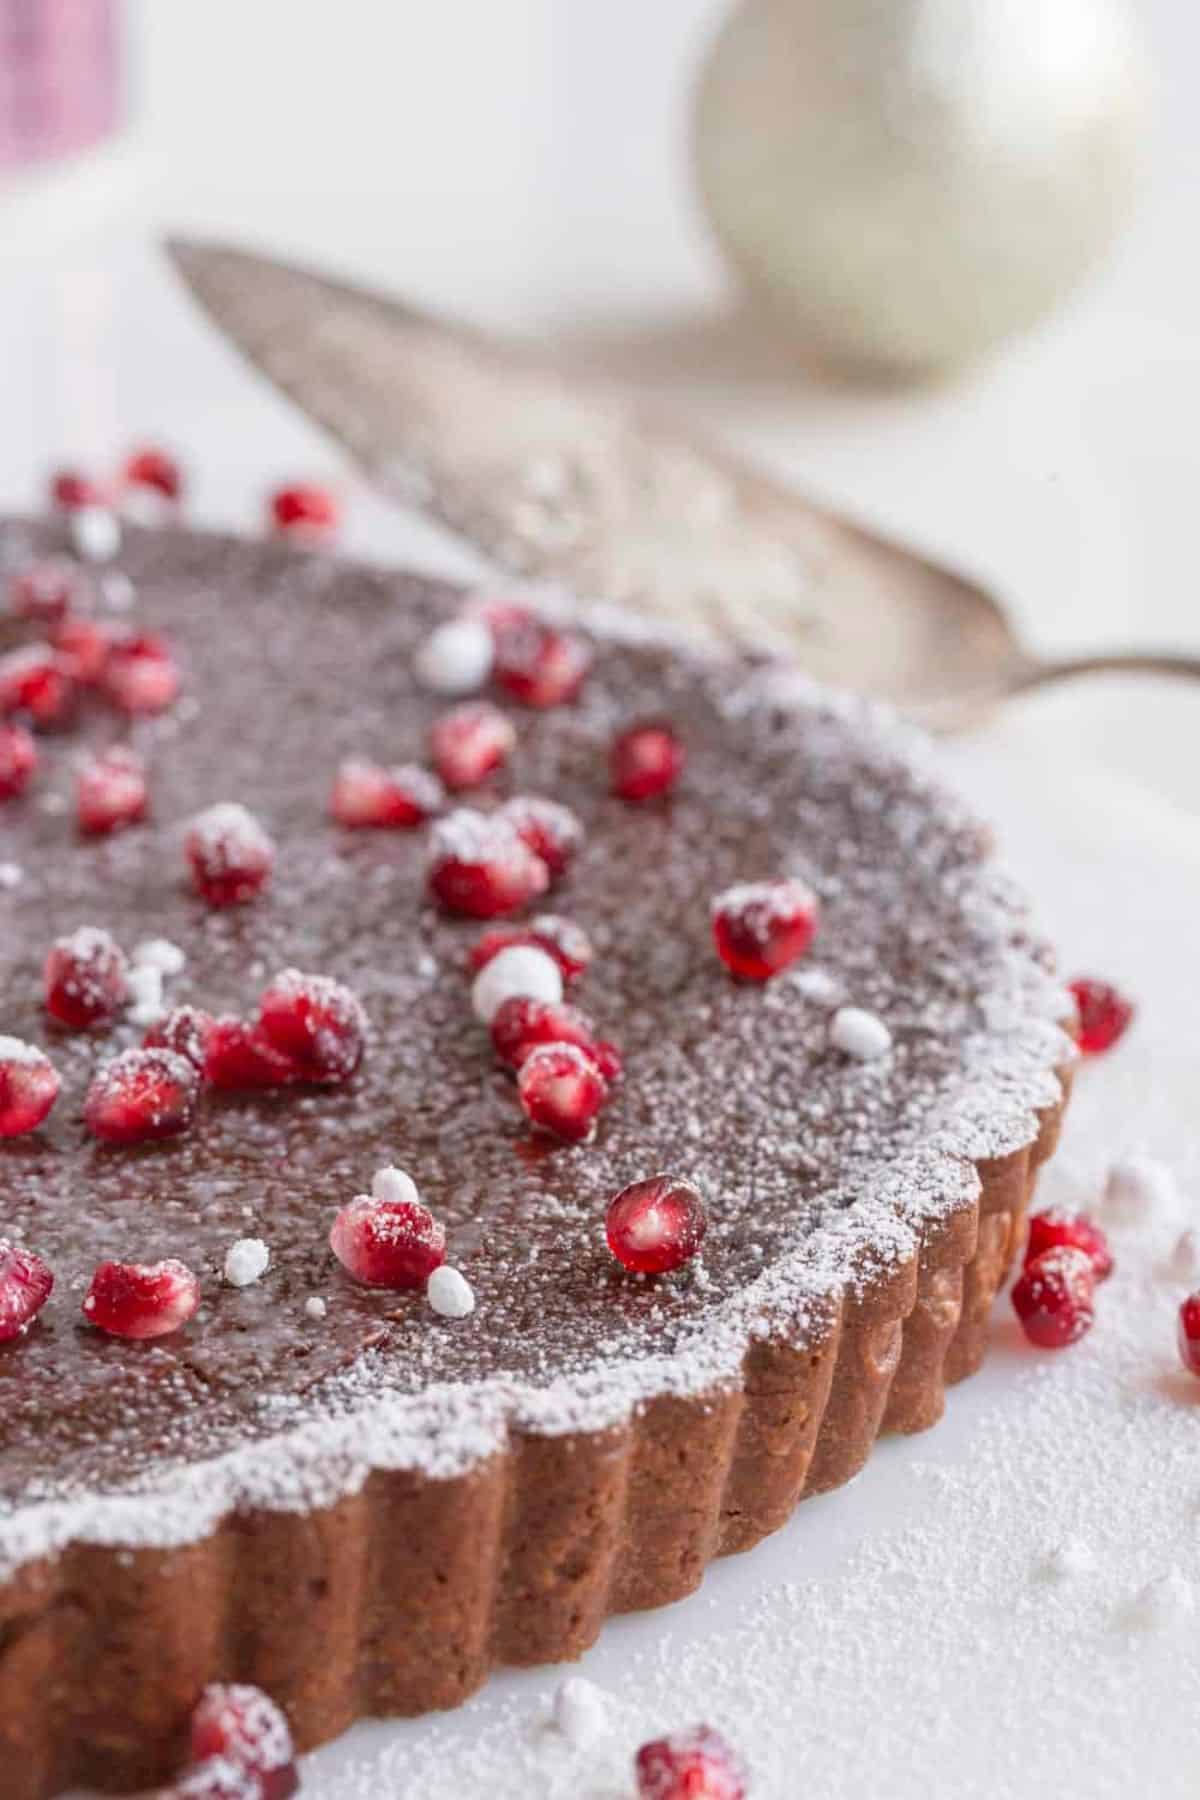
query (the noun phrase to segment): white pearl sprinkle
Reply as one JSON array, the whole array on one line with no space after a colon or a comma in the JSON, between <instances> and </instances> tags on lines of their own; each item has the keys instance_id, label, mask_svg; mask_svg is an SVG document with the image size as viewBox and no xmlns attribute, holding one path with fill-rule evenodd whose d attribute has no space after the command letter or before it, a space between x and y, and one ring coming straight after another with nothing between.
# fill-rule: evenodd
<instances>
[{"instance_id":1,"label":"white pearl sprinkle","mask_svg":"<svg viewBox=\"0 0 1200 1800\"><path fill-rule=\"evenodd\" d=\"M130 999L129 1018L132 1023L141 1026L152 1026L164 1017L163 980L161 969L153 964L142 963L135 965L128 970L127 983Z\"/></svg>"},{"instance_id":2,"label":"white pearl sprinkle","mask_svg":"<svg viewBox=\"0 0 1200 1800\"><path fill-rule=\"evenodd\" d=\"M839 1009L831 1020L830 1039L835 1048L856 1059L864 1061L875 1060L887 1054L893 1045L891 1035L885 1024L874 1014L863 1009L847 1006Z\"/></svg>"},{"instance_id":3,"label":"white pearl sprinkle","mask_svg":"<svg viewBox=\"0 0 1200 1800\"><path fill-rule=\"evenodd\" d=\"M560 1684L554 1695L553 1712L555 1726L570 1743L579 1748L585 1748L607 1732L609 1725L610 1700L608 1695L594 1683L580 1676L571 1676Z\"/></svg>"},{"instance_id":4,"label":"white pearl sprinkle","mask_svg":"<svg viewBox=\"0 0 1200 1800\"><path fill-rule=\"evenodd\" d=\"M265 1242L257 1238L245 1238L237 1241L229 1248L224 1261L224 1277L229 1284L239 1288L248 1286L258 1281L268 1268L270 1261L270 1252Z\"/></svg>"},{"instance_id":5,"label":"white pearl sprinkle","mask_svg":"<svg viewBox=\"0 0 1200 1800\"><path fill-rule=\"evenodd\" d=\"M388 1166L377 1170L372 1179L371 1194L377 1200L389 1203L419 1203L419 1195L416 1185L407 1173L395 1166Z\"/></svg>"},{"instance_id":6,"label":"white pearl sprinkle","mask_svg":"<svg viewBox=\"0 0 1200 1800\"><path fill-rule=\"evenodd\" d=\"M108 562L118 553L121 543L121 528L119 519L111 509L100 506L84 506L69 514L69 532L74 549L79 556L90 562Z\"/></svg>"},{"instance_id":7,"label":"white pearl sprinkle","mask_svg":"<svg viewBox=\"0 0 1200 1800\"><path fill-rule=\"evenodd\" d=\"M1165 1221L1178 1211L1179 1197L1173 1174L1165 1165L1141 1154L1130 1154L1113 1163L1107 1177L1104 1195L1104 1212L1109 1219L1120 1224L1140 1224L1155 1218Z\"/></svg>"},{"instance_id":8,"label":"white pearl sprinkle","mask_svg":"<svg viewBox=\"0 0 1200 1800\"><path fill-rule=\"evenodd\" d=\"M23 872L19 865L11 862L0 863L0 888L11 889L17 887L23 878Z\"/></svg>"},{"instance_id":9,"label":"white pearl sprinkle","mask_svg":"<svg viewBox=\"0 0 1200 1800\"><path fill-rule=\"evenodd\" d=\"M426 1291L427 1299L433 1311L446 1318L464 1318L473 1312L475 1307L474 1291L463 1275L456 1269L445 1265L433 1271L428 1280Z\"/></svg>"},{"instance_id":10,"label":"white pearl sprinkle","mask_svg":"<svg viewBox=\"0 0 1200 1800\"><path fill-rule=\"evenodd\" d=\"M415 660L415 672L423 685L434 692L449 696L465 695L478 691L489 678L494 658L492 634L481 620L465 617L446 622L435 629L418 650Z\"/></svg>"},{"instance_id":11,"label":"white pearl sprinkle","mask_svg":"<svg viewBox=\"0 0 1200 1800\"><path fill-rule=\"evenodd\" d=\"M327 1313L327 1306L325 1300L318 1296L311 1296L306 1300L304 1309L307 1316L314 1320L321 1320L325 1318Z\"/></svg>"},{"instance_id":12,"label":"white pearl sprinkle","mask_svg":"<svg viewBox=\"0 0 1200 1800\"><path fill-rule=\"evenodd\" d=\"M132 953L133 964L154 967L164 976L178 975L186 965L186 955L180 947L165 938L153 938L138 943Z\"/></svg>"},{"instance_id":13,"label":"white pearl sprinkle","mask_svg":"<svg viewBox=\"0 0 1200 1800\"><path fill-rule=\"evenodd\" d=\"M563 999L563 984L561 970L554 958L538 947L517 945L501 950L481 969L472 986L471 1003L476 1016L483 1024L490 1024L495 1014L506 1000L516 997L526 997L553 1004Z\"/></svg>"}]
</instances>

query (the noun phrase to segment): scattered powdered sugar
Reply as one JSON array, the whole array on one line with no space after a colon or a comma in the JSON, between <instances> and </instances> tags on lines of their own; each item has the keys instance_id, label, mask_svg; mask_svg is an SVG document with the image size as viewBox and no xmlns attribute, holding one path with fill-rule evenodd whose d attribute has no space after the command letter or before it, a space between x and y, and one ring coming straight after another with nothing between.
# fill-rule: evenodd
<instances>
[{"instance_id":1,"label":"scattered powdered sugar","mask_svg":"<svg viewBox=\"0 0 1200 1800\"><path fill-rule=\"evenodd\" d=\"M248 1237L236 1241L229 1249L224 1260L223 1271L226 1282L235 1287L246 1287L258 1281L266 1272L270 1264L270 1251L263 1239Z\"/></svg>"},{"instance_id":2,"label":"scattered powdered sugar","mask_svg":"<svg viewBox=\"0 0 1200 1800\"><path fill-rule=\"evenodd\" d=\"M830 1023L830 1040L834 1047L857 1060L873 1061L887 1055L892 1046L892 1037L886 1025L877 1015L860 1008L846 1006L838 1009Z\"/></svg>"},{"instance_id":3,"label":"scattered powdered sugar","mask_svg":"<svg viewBox=\"0 0 1200 1800\"><path fill-rule=\"evenodd\" d=\"M458 1319L468 1317L475 1309L475 1294L469 1283L459 1270L444 1264L433 1271L428 1280L426 1293L429 1304L433 1311L442 1317Z\"/></svg>"},{"instance_id":4,"label":"scattered powdered sugar","mask_svg":"<svg viewBox=\"0 0 1200 1800\"><path fill-rule=\"evenodd\" d=\"M0 1035L0 1063L31 1065L40 1064L46 1060L45 1054L40 1048L25 1041L6 1035Z\"/></svg>"}]
</instances>

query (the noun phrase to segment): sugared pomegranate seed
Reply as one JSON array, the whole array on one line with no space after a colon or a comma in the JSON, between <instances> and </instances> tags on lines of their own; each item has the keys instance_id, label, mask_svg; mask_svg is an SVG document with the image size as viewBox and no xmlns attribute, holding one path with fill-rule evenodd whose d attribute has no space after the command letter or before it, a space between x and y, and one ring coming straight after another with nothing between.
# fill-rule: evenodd
<instances>
[{"instance_id":1,"label":"sugared pomegranate seed","mask_svg":"<svg viewBox=\"0 0 1200 1800\"><path fill-rule=\"evenodd\" d=\"M244 1768L225 1757L216 1757L189 1768L167 1788L156 1790L153 1800L264 1800L264 1787L261 1779L254 1771ZM297 1790L293 1788L286 1791L293 1793Z\"/></svg>"},{"instance_id":2,"label":"sugared pomegranate seed","mask_svg":"<svg viewBox=\"0 0 1200 1800\"><path fill-rule=\"evenodd\" d=\"M302 1070L302 1079L336 1083L348 1079L361 1063L368 1023L361 1002L349 988L326 976L305 974L293 968L279 973L263 995L260 1004L260 1025L270 1044Z\"/></svg>"},{"instance_id":3,"label":"sugared pomegranate seed","mask_svg":"<svg viewBox=\"0 0 1200 1800\"><path fill-rule=\"evenodd\" d=\"M35 744L29 733L20 724L0 722L0 801L15 798L23 792L37 766L38 756Z\"/></svg>"},{"instance_id":4,"label":"sugared pomegranate seed","mask_svg":"<svg viewBox=\"0 0 1200 1800\"><path fill-rule=\"evenodd\" d=\"M516 734L511 722L499 709L485 701L470 701L451 709L434 722L430 736L431 755L439 776L448 789L460 791L478 786L494 771L506 763L516 744Z\"/></svg>"},{"instance_id":5,"label":"sugared pomegranate seed","mask_svg":"<svg viewBox=\"0 0 1200 1800\"><path fill-rule=\"evenodd\" d=\"M73 512L89 506L103 505L105 497L103 488L80 470L74 468L63 468L52 473L49 482L49 495L52 506L61 512Z\"/></svg>"},{"instance_id":6,"label":"sugared pomegranate seed","mask_svg":"<svg viewBox=\"0 0 1200 1800\"><path fill-rule=\"evenodd\" d=\"M107 932L86 925L67 937L56 940L47 957L44 972L45 1005L49 1013L61 1023L78 1030L109 1022L128 998L128 966L124 954Z\"/></svg>"},{"instance_id":7,"label":"sugared pomegranate seed","mask_svg":"<svg viewBox=\"0 0 1200 1800\"><path fill-rule=\"evenodd\" d=\"M167 709L177 697L180 686L179 670L164 639L152 633L138 633L113 640L109 645L102 675L103 688L109 699L121 710L131 716L154 715Z\"/></svg>"},{"instance_id":8,"label":"sugared pomegranate seed","mask_svg":"<svg viewBox=\"0 0 1200 1800\"><path fill-rule=\"evenodd\" d=\"M1178 1327L1178 1345L1180 1355L1185 1368L1200 1376L1200 1291L1196 1291L1184 1300L1179 1308Z\"/></svg>"},{"instance_id":9,"label":"sugared pomegranate seed","mask_svg":"<svg viewBox=\"0 0 1200 1800\"><path fill-rule=\"evenodd\" d=\"M707 1221L702 1199L694 1187L665 1175L657 1175L632 1184L616 1194L607 1207L605 1226L608 1246L621 1265L634 1272L657 1274L677 1269L697 1254L706 1232Z\"/></svg>"},{"instance_id":10,"label":"sugared pomegranate seed","mask_svg":"<svg viewBox=\"0 0 1200 1800\"><path fill-rule=\"evenodd\" d=\"M176 503L182 498L184 485L181 467L175 458L160 448L150 446L138 449L126 459L121 472L121 483L123 487L149 490L169 502Z\"/></svg>"},{"instance_id":11,"label":"sugared pomegranate seed","mask_svg":"<svg viewBox=\"0 0 1200 1800\"><path fill-rule=\"evenodd\" d=\"M213 1684L205 1689L193 1713L190 1731L190 1756L199 1765L218 1757L259 1777L263 1800L287 1800L299 1786L294 1760L295 1753L290 1729L283 1711L259 1688L240 1684Z\"/></svg>"},{"instance_id":12,"label":"sugared pomegranate seed","mask_svg":"<svg viewBox=\"0 0 1200 1800\"><path fill-rule=\"evenodd\" d=\"M76 795L77 817L80 831L87 835L106 835L141 820L146 814L148 794L144 768L140 758L130 749L117 745L86 764L78 773Z\"/></svg>"},{"instance_id":13,"label":"sugared pomegranate seed","mask_svg":"<svg viewBox=\"0 0 1200 1800\"><path fill-rule=\"evenodd\" d=\"M648 1743L638 1750L635 1761L639 1800L744 1800L747 1793L746 1778L741 1763L725 1739L711 1727L700 1726Z\"/></svg>"},{"instance_id":14,"label":"sugared pomegranate seed","mask_svg":"<svg viewBox=\"0 0 1200 1800\"><path fill-rule=\"evenodd\" d=\"M254 900L269 879L274 863L275 845L257 819L240 803L224 802L211 806L193 818L185 842L185 853L190 864L194 888L209 905L219 908Z\"/></svg>"},{"instance_id":15,"label":"sugared pomegranate seed","mask_svg":"<svg viewBox=\"0 0 1200 1800\"><path fill-rule=\"evenodd\" d=\"M21 713L41 729L54 729L66 723L75 709L77 698L77 685L65 664L49 644L34 643L0 656L0 714Z\"/></svg>"},{"instance_id":16,"label":"sugared pomegranate seed","mask_svg":"<svg viewBox=\"0 0 1200 1800\"><path fill-rule=\"evenodd\" d=\"M185 1058L199 1074L206 1077L209 1045L216 1023L211 1015L193 1006L185 1005L173 1009L147 1031L143 1039L143 1047L149 1049L159 1048L171 1051Z\"/></svg>"},{"instance_id":17,"label":"sugared pomegranate seed","mask_svg":"<svg viewBox=\"0 0 1200 1800\"><path fill-rule=\"evenodd\" d=\"M1079 1016L1078 1046L1085 1054L1097 1054L1107 1051L1122 1037L1134 1017L1135 1005L1115 987L1103 981L1085 977L1069 982L1068 987L1075 999Z\"/></svg>"},{"instance_id":18,"label":"sugared pomegranate seed","mask_svg":"<svg viewBox=\"0 0 1200 1800\"><path fill-rule=\"evenodd\" d=\"M50 630L51 643L60 664L75 682L85 686L94 686L102 681L112 643L112 636L106 627L90 617L71 615Z\"/></svg>"},{"instance_id":19,"label":"sugared pomegranate seed","mask_svg":"<svg viewBox=\"0 0 1200 1800\"><path fill-rule=\"evenodd\" d=\"M612 791L622 799L637 803L673 790L684 766L686 751L670 724L645 723L628 728L615 739L610 752L610 770Z\"/></svg>"},{"instance_id":20,"label":"sugared pomegranate seed","mask_svg":"<svg viewBox=\"0 0 1200 1800\"><path fill-rule=\"evenodd\" d=\"M495 645L494 680L505 692L525 706L547 708L568 702L577 696L588 673L593 658L587 641L576 633L560 629L535 614L521 609L514 618L490 620Z\"/></svg>"},{"instance_id":21,"label":"sugared pomegranate seed","mask_svg":"<svg viewBox=\"0 0 1200 1800\"><path fill-rule=\"evenodd\" d=\"M319 485L297 483L280 488L268 499L269 523L278 532L314 542L332 537L341 523L341 509L338 499L329 489Z\"/></svg>"},{"instance_id":22,"label":"sugared pomegranate seed","mask_svg":"<svg viewBox=\"0 0 1200 1800\"><path fill-rule=\"evenodd\" d=\"M10 1341L20 1336L46 1303L54 1284L54 1278L48 1266L40 1257L0 1235L0 1343Z\"/></svg>"},{"instance_id":23,"label":"sugared pomegranate seed","mask_svg":"<svg viewBox=\"0 0 1200 1800\"><path fill-rule=\"evenodd\" d=\"M525 927L496 927L484 932L470 951L470 968L476 973L504 948L530 946L545 950L558 964L565 983L570 983L584 973L593 959L593 946L582 928L569 919L551 914L539 914Z\"/></svg>"},{"instance_id":24,"label":"sugared pomegranate seed","mask_svg":"<svg viewBox=\"0 0 1200 1800\"><path fill-rule=\"evenodd\" d=\"M1034 1260L1048 1250L1063 1246L1078 1249L1088 1257L1096 1280L1103 1281L1112 1273L1114 1262L1104 1231L1085 1214L1075 1213L1061 1207L1052 1207L1030 1216L1025 1256L1026 1263Z\"/></svg>"},{"instance_id":25,"label":"sugared pomegranate seed","mask_svg":"<svg viewBox=\"0 0 1200 1800\"><path fill-rule=\"evenodd\" d=\"M796 878L735 885L718 896L712 904L712 927L718 955L731 972L747 980L765 981L801 957L812 942L817 927L818 903L810 889Z\"/></svg>"},{"instance_id":26,"label":"sugared pomegranate seed","mask_svg":"<svg viewBox=\"0 0 1200 1800\"><path fill-rule=\"evenodd\" d=\"M443 786L432 773L417 765L405 765L389 768L352 757L341 764L335 781L330 811L337 822L351 828L411 828L421 825L440 811L445 801Z\"/></svg>"},{"instance_id":27,"label":"sugared pomegranate seed","mask_svg":"<svg viewBox=\"0 0 1200 1800\"><path fill-rule=\"evenodd\" d=\"M536 796L521 795L507 801L500 810L501 816L507 819L522 839L545 863L552 877L561 876L584 840L584 829L578 817L563 804Z\"/></svg>"},{"instance_id":28,"label":"sugared pomegranate seed","mask_svg":"<svg viewBox=\"0 0 1200 1800\"><path fill-rule=\"evenodd\" d=\"M259 1025L250 1025L236 1017L222 1016L213 1021L206 1037L203 1075L213 1087L230 1091L268 1089L290 1084L301 1078L301 1073L292 1059L281 1052L273 1045Z\"/></svg>"},{"instance_id":29,"label":"sugared pomegranate seed","mask_svg":"<svg viewBox=\"0 0 1200 1800\"><path fill-rule=\"evenodd\" d=\"M550 1042L531 1050L522 1062L518 1076L518 1091L522 1108L532 1123L569 1142L582 1142L592 1134L595 1119L608 1097L608 1086L593 1060L575 1044Z\"/></svg>"},{"instance_id":30,"label":"sugared pomegranate seed","mask_svg":"<svg viewBox=\"0 0 1200 1800\"><path fill-rule=\"evenodd\" d=\"M10 578L8 586L8 610L12 616L48 629L58 625L85 600L90 591L86 578L76 563L66 557L50 557L27 565Z\"/></svg>"},{"instance_id":31,"label":"sugared pomegranate seed","mask_svg":"<svg viewBox=\"0 0 1200 1800\"><path fill-rule=\"evenodd\" d=\"M59 1091L60 1079L51 1062L40 1049L12 1036L0 1036L0 1138L20 1136L37 1128L51 1111Z\"/></svg>"},{"instance_id":32,"label":"sugared pomegranate seed","mask_svg":"<svg viewBox=\"0 0 1200 1800\"><path fill-rule=\"evenodd\" d=\"M431 1272L445 1261L445 1235L442 1226L420 1202L382 1200L370 1195L360 1195L339 1211L331 1229L330 1244L339 1261L356 1280L367 1285L401 1290L423 1288Z\"/></svg>"},{"instance_id":33,"label":"sugared pomegranate seed","mask_svg":"<svg viewBox=\"0 0 1200 1800\"><path fill-rule=\"evenodd\" d=\"M517 1070L534 1048L551 1043L572 1044L594 1060L598 1042L595 1026L587 1014L566 1002L550 1003L527 996L515 996L503 1002L493 1016L491 1030L493 1045L500 1060Z\"/></svg>"},{"instance_id":34,"label":"sugared pomegranate seed","mask_svg":"<svg viewBox=\"0 0 1200 1800\"><path fill-rule=\"evenodd\" d=\"M174 1258L150 1265L103 1262L95 1270L81 1309L89 1322L110 1335L139 1340L169 1335L179 1329L195 1314L200 1302L200 1283L189 1268Z\"/></svg>"},{"instance_id":35,"label":"sugared pomegranate seed","mask_svg":"<svg viewBox=\"0 0 1200 1800\"><path fill-rule=\"evenodd\" d=\"M164 1048L136 1048L125 1051L96 1071L84 1102L84 1123L93 1135L110 1144L128 1145L171 1137L186 1129L194 1114L199 1084L196 1069L187 1058Z\"/></svg>"},{"instance_id":36,"label":"sugared pomegranate seed","mask_svg":"<svg viewBox=\"0 0 1200 1800\"><path fill-rule=\"evenodd\" d=\"M545 863L522 840L509 823L497 814L488 816L460 808L436 824L432 836L428 874L430 890L448 911L479 918L490 918L515 911L544 894L550 879Z\"/></svg>"},{"instance_id":37,"label":"sugared pomegranate seed","mask_svg":"<svg viewBox=\"0 0 1200 1800\"><path fill-rule=\"evenodd\" d=\"M1012 1303L1028 1339L1041 1348L1059 1348L1074 1343L1092 1327L1095 1278L1090 1257L1082 1250L1066 1246L1050 1249L1027 1263L1012 1289Z\"/></svg>"}]
</instances>

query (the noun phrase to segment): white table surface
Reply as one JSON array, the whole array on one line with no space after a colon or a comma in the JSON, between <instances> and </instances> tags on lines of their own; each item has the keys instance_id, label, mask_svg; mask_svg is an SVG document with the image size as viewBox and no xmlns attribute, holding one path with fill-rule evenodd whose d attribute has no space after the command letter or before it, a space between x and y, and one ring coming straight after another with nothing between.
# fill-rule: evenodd
<instances>
[{"instance_id":1,"label":"white table surface","mask_svg":"<svg viewBox=\"0 0 1200 1800\"><path fill-rule=\"evenodd\" d=\"M721 277L691 207L679 149L690 64L720 6L713 0L522 0L486 9L473 0L346 0L336 9L224 0L188 7L132 7L145 107L131 144L76 181L0 198L6 246L0 296L0 505L31 504L44 468L62 455L102 460L137 438L175 443L193 469L200 516L252 526L264 486L291 473L342 473L330 448L216 341L176 290L151 248L158 225L219 232L298 252L486 322L563 335L826 496L987 576L1037 644L1074 650L1124 639L1200 648L1195 571L1195 420L1200 411L1200 260L1193 207L1200 152L1189 81L1200 29L1177 0L1145 6L1163 71L1162 107L1145 210L1110 266L1061 316L964 384L909 395L832 392L801 378L770 348L749 363L715 316ZM324 1799L552 1796L620 1800L631 1743L702 1709L755 1753L756 1798L1126 1796L1138 1782L1166 1800L1200 1793L1200 1648L1195 1630L1127 1641L1113 1625L1125 1590L1175 1564L1200 1584L1200 1413L1130 1318L1128 1297L1108 1340L1048 1365L1030 1360L1004 1325L999 1353L929 1437L885 1445L853 1488L815 1502L760 1551L714 1568L699 1595L667 1613L614 1622L585 1663L617 1697L612 1742L576 1760L538 1732L554 1673L506 1674L454 1718L364 1728L312 1759L305 1789ZM1142 1000L1142 1025L1074 1106L1057 1191L1087 1190L1122 1145L1143 1140L1200 1193L1193 1090L1200 1053L1193 923L1200 908L1200 692L1160 682L1101 680L1023 703L949 758L990 812L1070 964L1124 978ZM1064 1601L1070 1641L1046 1644L1030 1572L1062 1518L1091 1533L1103 1560L1093 1617ZM474 563L430 530L356 493L347 541L355 549L467 571ZM1112 1457L1072 1456L1047 1479L1045 1424L1077 1396ZM930 1549L939 1518L957 1548ZM1131 1249L1129 1281L1150 1277ZM1146 1498L1157 1468L1164 1509ZM1139 1355L1159 1385L1148 1400Z\"/></svg>"}]
</instances>

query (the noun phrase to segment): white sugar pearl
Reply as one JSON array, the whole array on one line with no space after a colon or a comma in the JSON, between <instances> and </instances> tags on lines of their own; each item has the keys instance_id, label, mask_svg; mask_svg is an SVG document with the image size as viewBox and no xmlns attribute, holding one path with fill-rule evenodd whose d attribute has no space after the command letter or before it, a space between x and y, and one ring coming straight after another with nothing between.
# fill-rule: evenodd
<instances>
[{"instance_id":1,"label":"white sugar pearl","mask_svg":"<svg viewBox=\"0 0 1200 1800\"><path fill-rule=\"evenodd\" d=\"M178 946L165 938L155 938L142 941L136 945L132 955L133 964L154 967L164 976L176 975L182 971L186 964L186 953Z\"/></svg>"},{"instance_id":2,"label":"white sugar pearl","mask_svg":"<svg viewBox=\"0 0 1200 1800\"><path fill-rule=\"evenodd\" d=\"M572 1676L563 1681L556 1690L553 1705L554 1725L572 1745L584 1749L606 1733L609 1721L609 1696L591 1681L579 1676Z\"/></svg>"},{"instance_id":3,"label":"white sugar pearl","mask_svg":"<svg viewBox=\"0 0 1200 1800\"><path fill-rule=\"evenodd\" d=\"M227 1282L236 1287L246 1287L259 1280L266 1271L270 1262L269 1248L263 1240L256 1238L244 1238L234 1243L227 1252L224 1264L224 1275Z\"/></svg>"},{"instance_id":4,"label":"white sugar pearl","mask_svg":"<svg viewBox=\"0 0 1200 1800\"><path fill-rule=\"evenodd\" d=\"M885 1024L874 1013L855 1007L842 1007L835 1014L831 1023L830 1038L835 1047L853 1058L864 1061L875 1060L887 1054L893 1045L891 1035Z\"/></svg>"},{"instance_id":5,"label":"white sugar pearl","mask_svg":"<svg viewBox=\"0 0 1200 1800\"><path fill-rule=\"evenodd\" d=\"M1130 1154L1113 1163L1107 1177L1104 1194L1104 1212L1109 1219L1120 1224L1139 1224L1154 1220L1165 1221L1178 1211L1179 1195L1171 1170L1163 1164L1141 1154Z\"/></svg>"},{"instance_id":6,"label":"white sugar pearl","mask_svg":"<svg viewBox=\"0 0 1200 1800\"><path fill-rule=\"evenodd\" d=\"M490 675L494 658L492 634L480 619L462 618L449 621L437 627L419 648L415 660L415 671L421 683L434 692L449 696L464 695L479 691Z\"/></svg>"},{"instance_id":7,"label":"white sugar pearl","mask_svg":"<svg viewBox=\"0 0 1200 1800\"><path fill-rule=\"evenodd\" d=\"M416 1185L408 1174L393 1165L379 1169L372 1178L371 1193L376 1200L392 1203L419 1203L419 1195Z\"/></svg>"},{"instance_id":8,"label":"white sugar pearl","mask_svg":"<svg viewBox=\"0 0 1200 1800\"><path fill-rule=\"evenodd\" d=\"M319 1296L311 1296L306 1300L304 1309L307 1316L314 1321L322 1320L327 1316L327 1306L325 1300Z\"/></svg>"},{"instance_id":9,"label":"white sugar pearl","mask_svg":"<svg viewBox=\"0 0 1200 1800\"><path fill-rule=\"evenodd\" d=\"M127 976L127 985L130 999L129 1018L132 1023L142 1026L150 1026L159 1022L164 1015L163 978L161 970L153 964L143 963L129 968Z\"/></svg>"},{"instance_id":10,"label":"white sugar pearl","mask_svg":"<svg viewBox=\"0 0 1200 1800\"><path fill-rule=\"evenodd\" d=\"M510 998L523 997L554 1004L563 998L563 983L560 967L552 956L535 946L511 946L498 952L478 973L471 989L471 1004L476 1015L482 1023L489 1025L502 1004Z\"/></svg>"},{"instance_id":11,"label":"white sugar pearl","mask_svg":"<svg viewBox=\"0 0 1200 1800\"><path fill-rule=\"evenodd\" d=\"M69 531L73 547L79 556L91 562L108 562L118 553L121 543L121 527L117 515L108 508L99 506L86 506L73 511L69 516Z\"/></svg>"},{"instance_id":12,"label":"white sugar pearl","mask_svg":"<svg viewBox=\"0 0 1200 1800\"><path fill-rule=\"evenodd\" d=\"M471 1314L475 1307L474 1291L463 1275L456 1269L444 1265L433 1271L429 1278L426 1290L427 1299L432 1309L441 1316L449 1318L463 1318Z\"/></svg>"}]
</instances>

